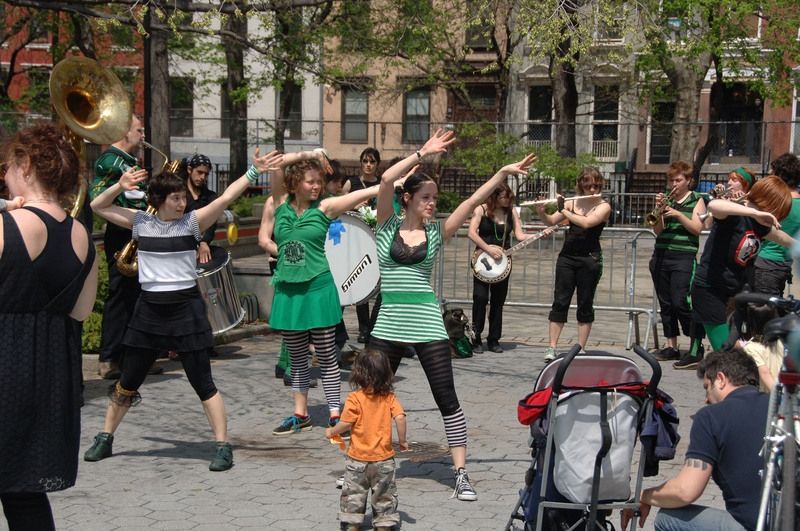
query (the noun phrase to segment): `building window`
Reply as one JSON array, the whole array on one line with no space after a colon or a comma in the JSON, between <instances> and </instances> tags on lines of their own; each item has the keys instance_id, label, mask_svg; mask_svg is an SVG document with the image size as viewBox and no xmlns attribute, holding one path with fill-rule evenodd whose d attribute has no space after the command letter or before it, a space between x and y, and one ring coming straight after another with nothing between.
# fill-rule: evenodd
<instances>
[{"instance_id":1,"label":"building window","mask_svg":"<svg viewBox=\"0 0 800 531\"><path fill-rule=\"evenodd\" d=\"M469 24L466 30L465 37L467 46L474 52L485 52L493 50L492 36L494 31L494 25L486 14L479 0L467 0L467 13L474 14L473 18L469 19Z\"/></svg>"},{"instance_id":2,"label":"building window","mask_svg":"<svg viewBox=\"0 0 800 531\"><path fill-rule=\"evenodd\" d=\"M170 119L170 136L179 137L189 137L193 136L193 87L194 83L192 78L172 77L169 79L170 89L169 99L170 105L169 113Z\"/></svg>"},{"instance_id":3,"label":"building window","mask_svg":"<svg viewBox=\"0 0 800 531\"><path fill-rule=\"evenodd\" d=\"M283 90L279 91L277 95L276 102L277 107L276 116L280 116L280 109L282 105L284 94L291 97L291 102L288 114L285 118L285 123L284 138L288 139L297 140L302 139L302 87L293 82L289 81L284 86Z\"/></svg>"},{"instance_id":4,"label":"building window","mask_svg":"<svg viewBox=\"0 0 800 531\"><path fill-rule=\"evenodd\" d=\"M710 162L736 165L760 163L761 159L763 107L763 99L758 92L749 89L745 83L733 83L723 88L722 105L718 112L719 121L710 125L709 133L714 140L709 157Z\"/></svg>"},{"instance_id":5,"label":"building window","mask_svg":"<svg viewBox=\"0 0 800 531\"><path fill-rule=\"evenodd\" d=\"M619 102L619 85L614 85L594 86L593 124L592 125L593 155L600 159L616 159L618 144Z\"/></svg>"},{"instance_id":6,"label":"building window","mask_svg":"<svg viewBox=\"0 0 800 531\"><path fill-rule=\"evenodd\" d=\"M650 134L649 163L654 164L669 164L670 160L672 129L672 123L674 119L675 107L675 102L655 102L652 107L651 112Z\"/></svg>"},{"instance_id":7,"label":"building window","mask_svg":"<svg viewBox=\"0 0 800 531\"><path fill-rule=\"evenodd\" d=\"M403 139L403 143L412 144L420 144L425 142L429 138L430 126L430 91L427 87L407 92L404 96L404 105L403 128L402 135Z\"/></svg>"},{"instance_id":8,"label":"building window","mask_svg":"<svg viewBox=\"0 0 800 531\"><path fill-rule=\"evenodd\" d=\"M342 141L346 142L363 143L368 141L368 94L363 90L351 87L343 89L342 134Z\"/></svg>"},{"instance_id":9,"label":"building window","mask_svg":"<svg viewBox=\"0 0 800 531\"><path fill-rule=\"evenodd\" d=\"M23 95L28 104L28 109L30 113L40 115L48 115L51 111L51 106L49 92L49 83L50 73L46 70L42 68L32 68L26 72L28 78L29 84Z\"/></svg>"},{"instance_id":10,"label":"building window","mask_svg":"<svg viewBox=\"0 0 800 531\"><path fill-rule=\"evenodd\" d=\"M528 109L528 128L527 137L530 144L535 146L546 145L550 145L552 140L552 88L546 84L539 86L533 86L529 88Z\"/></svg>"}]
</instances>

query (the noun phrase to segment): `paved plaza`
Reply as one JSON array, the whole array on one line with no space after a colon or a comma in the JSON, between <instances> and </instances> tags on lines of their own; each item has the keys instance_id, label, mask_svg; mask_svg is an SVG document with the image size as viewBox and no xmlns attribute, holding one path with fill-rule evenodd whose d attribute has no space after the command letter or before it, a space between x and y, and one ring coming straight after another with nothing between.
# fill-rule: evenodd
<instances>
[{"instance_id":1,"label":"paved plaza","mask_svg":"<svg viewBox=\"0 0 800 531\"><path fill-rule=\"evenodd\" d=\"M129 413L116 435L113 457L97 463L81 462L76 487L51 495L58 530L89 530L188 529L218 531L241 529L338 529L337 517L339 494L334 481L343 470L343 453L323 437L327 414L321 387L309 391L314 430L280 438L270 433L282 418L291 412L291 392L273 373L280 339L274 333L247 338L219 347L220 357L213 360L214 378L225 399L229 417L230 438L235 448L235 467L223 473L208 472L208 463L213 453L212 436L200 405L177 361L160 361L166 368L164 375L150 376L141 390L143 402ZM527 428L516 421L516 402L529 392L541 367L546 313L515 309L507 313L502 354L486 353L453 362L460 400L469 422L468 470L480 498L475 503L452 500L453 478L441 419L417 359L406 359L400 367L396 384L397 394L407 411L410 452L398 455L397 481L403 530L502 530L514 505L528 465ZM684 438L678 450L679 459L661 465L662 475L672 476L681 465L693 414L702 404L702 387L692 371L675 371L666 363L661 387L676 398ZM94 376L95 360L85 356L86 400L83 413L81 453L88 448L95 433L101 429L109 383ZM620 346L624 327L620 313L600 315L589 349L630 355ZM711 485L700 502L723 506L718 491ZM564 345L574 337L574 324L566 325ZM350 330L356 330L354 311L345 311ZM664 477L647 478L649 486Z\"/></svg>"}]
</instances>

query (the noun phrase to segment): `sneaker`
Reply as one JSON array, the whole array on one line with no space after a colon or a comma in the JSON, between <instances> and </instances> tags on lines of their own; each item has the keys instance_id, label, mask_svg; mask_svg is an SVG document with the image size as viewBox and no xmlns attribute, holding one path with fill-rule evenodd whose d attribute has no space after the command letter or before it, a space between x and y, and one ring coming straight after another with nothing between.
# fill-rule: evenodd
<instances>
[{"instance_id":1,"label":"sneaker","mask_svg":"<svg viewBox=\"0 0 800 531\"><path fill-rule=\"evenodd\" d=\"M231 444L227 442L216 442L216 453L209 466L209 471L225 471L229 469L233 466L233 453Z\"/></svg>"},{"instance_id":2,"label":"sneaker","mask_svg":"<svg viewBox=\"0 0 800 531\"><path fill-rule=\"evenodd\" d=\"M545 363L548 363L556 359L557 355L554 347L547 347L544 352L544 359Z\"/></svg>"},{"instance_id":3,"label":"sneaker","mask_svg":"<svg viewBox=\"0 0 800 531\"><path fill-rule=\"evenodd\" d=\"M484 352L483 346L481 341L477 341L472 343L472 349L473 353L478 354L480 354Z\"/></svg>"},{"instance_id":4,"label":"sneaker","mask_svg":"<svg viewBox=\"0 0 800 531\"><path fill-rule=\"evenodd\" d=\"M93 445L84 453L84 460L90 462L95 462L112 456L112 451L114 435L106 432L100 432L95 436Z\"/></svg>"},{"instance_id":5,"label":"sneaker","mask_svg":"<svg viewBox=\"0 0 800 531\"><path fill-rule=\"evenodd\" d=\"M681 354L679 350L675 348L670 347L666 347L657 353L655 357L658 361L662 361L681 360Z\"/></svg>"},{"instance_id":6,"label":"sneaker","mask_svg":"<svg viewBox=\"0 0 800 531\"><path fill-rule=\"evenodd\" d=\"M673 363L673 368L677 370L689 370L696 369L701 358L698 356L690 356L688 355Z\"/></svg>"},{"instance_id":7,"label":"sneaker","mask_svg":"<svg viewBox=\"0 0 800 531\"><path fill-rule=\"evenodd\" d=\"M333 427L338 424L338 423L340 419L341 418L339 416L331 417L329 419L329 424L328 422L329 427ZM350 431L346 431L341 434L342 439L348 441L346 440L350 440L351 436L351 432Z\"/></svg>"},{"instance_id":8,"label":"sneaker","mask_svg":"<svg viewBox=\"0 0 800 531\"><path fill-rule=\"evenodd\" d=\"M343 474L336 479L336 488L340 489L342 488L344 484L345 477Z\"/></svg>"},{"instance_id":9,"label":"sneaker","mask_svg":"<svg viewBox=\"0 0 800 531\"><path fill-rule=\"evenodd\" d=\"M465 501L477 501L477 495L470 482L467 474L465 468L459 468L455 473L455 489L452 497L456 497L458 500Z\"/></svg>"},{"instance_id":10,"label":"sneaker","mask_svg":"<svg viewBox=\"0 0 800 531\"><path fill-rule=\"evenodd\" d=\"M502 353L503 351L502 347L497 343L488 343L487 346L488 346L488 350L494 353Z\"/></svg>"},{"instance_id":11,"label":"sneaker","mask_svg":"<svg viewBox=\"0 0 800 531\"><path fill-rule=\"evenodd\" d=\"M286 417L277 428L271 433L276 436L289 435L303 431L307 431L312 429L311 417L309 416L303 418L297 415L291 415L293 416Z\"/></svg>"},{"instance_id":12,"label":"sneaker","mask_svg":"<svg viewBox=\"0 0 800 531\"><path fill-rule=\"evenodd\" d=\"M360 531L361 527L359 524L354 524L342 522L340 524L340 531Z\"/></svg>"}]
</instances>

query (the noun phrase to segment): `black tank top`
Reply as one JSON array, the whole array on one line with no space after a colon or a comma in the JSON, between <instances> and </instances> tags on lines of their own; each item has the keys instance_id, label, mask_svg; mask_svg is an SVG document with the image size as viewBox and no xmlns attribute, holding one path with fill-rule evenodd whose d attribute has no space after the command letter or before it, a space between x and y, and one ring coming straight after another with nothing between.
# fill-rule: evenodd
<instances>
[{"instance_id":1,"label":"black tank top","mask_svg":"<svg viewBox=\"0 0 800 531\"><path fill-rule=\"evenodd\" d=\"M496 223L493 218L489 216L484 206L483 208L484 212L478 227L478 234L488 245L496 245L508 250L511 245L511 238L513 218L509 215L506 216L506 223Z\"/></svg>"},{"instance_id":2,"label":"black tank top","mask_svg":"<svg viewBox=\"0 0 800 531\"><path fill-rule=\"evenodd\" d=\"M603 222L591 228L583 228L571 223L566 234L564 244L561 251L561 254L576 256L587 256L591 253L601 252L601 248L599 240L606 222Z\"/></svg>"},{"instance_id":3,"label":"black tank top","mask_svg":"<svg viewBox=\"0 0 800 531\"><path fill-rule=\"evenodd\" d=\"M81 269L83 265L75 254L72 244L72 235L73 219L68 215L62 221L58 221L48 213L35 207L26 206L25 209L35 214L45 224L48 236L44 249L32 262L34 271L44 284L47 292L53 296L57 295L64 287Z\"/></svg>"}]
</instances>

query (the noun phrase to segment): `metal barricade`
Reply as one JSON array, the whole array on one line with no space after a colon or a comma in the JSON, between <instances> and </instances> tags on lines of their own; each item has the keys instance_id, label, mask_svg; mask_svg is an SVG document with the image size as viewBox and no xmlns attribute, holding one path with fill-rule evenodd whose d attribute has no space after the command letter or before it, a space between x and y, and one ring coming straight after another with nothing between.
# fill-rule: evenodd
<instances>
[{"instance_id":1,"label":"metal barricade","mask_svg":"<svg viewBox=\"0 0 800 531\"><path fill-rule=\"evenodd\" d=\"M601 244L603 251L603 272L595 297L594 310L600 312L625 312L628 316L625 349L631 349L633 344L649 345L652 331L656 348L657 300L648 267L656 235L651 229L637 228L606 227L602 233ZM551 238L543 238L514 254L513 259L513 290L509 290L505 305L513 307L549 309L552 304L556 262L566 234L566 230L559 230ZM434 271L433 285L441 302L445 303L472 304L472 276L469 265L474 246L467 236L467 229L463 228L440 250L437 266ZM639 317L642 313L648 318L643 343L640 336ZM542 224L524 224L527 233L545 229ZM573 312L577 305L570 305Z\"/></svg>"}]
</instances>

